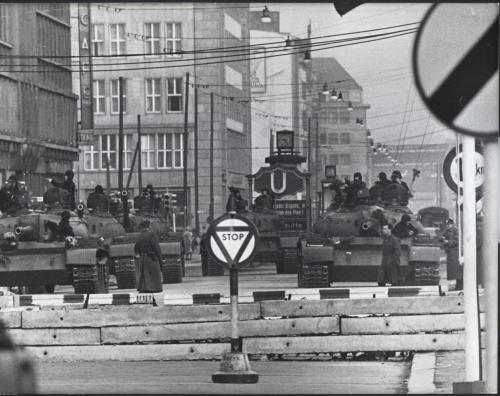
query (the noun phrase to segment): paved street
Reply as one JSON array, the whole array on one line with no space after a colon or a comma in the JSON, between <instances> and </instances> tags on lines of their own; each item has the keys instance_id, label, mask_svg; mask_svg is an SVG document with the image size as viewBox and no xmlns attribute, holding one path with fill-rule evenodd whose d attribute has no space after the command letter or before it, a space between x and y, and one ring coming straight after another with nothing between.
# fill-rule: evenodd
<instances>
[{"instance_id":1,"label":"paved street","mask_svg":"<svg viewBox=\"0 0 500 396\"><path fill-rule=\"evenodd\" d=\"M219 369L220 362L215 361L196 361L194 362L100 362L38 363L39 392L44 393L89 393L93 394L118 393L122 394L131 393L142 394L146 393L189 394L233 394L237 393L268 394L335 394L354 393L358 394L383 393L388 394L405 393L410 369L410 362L367 362L297 361L293 362L279 361L267 362L251 361L251 369L259 373L259 382L255 384L238 385L234 384L214 384L210 376Z\"/></svg>"}]
</instances>

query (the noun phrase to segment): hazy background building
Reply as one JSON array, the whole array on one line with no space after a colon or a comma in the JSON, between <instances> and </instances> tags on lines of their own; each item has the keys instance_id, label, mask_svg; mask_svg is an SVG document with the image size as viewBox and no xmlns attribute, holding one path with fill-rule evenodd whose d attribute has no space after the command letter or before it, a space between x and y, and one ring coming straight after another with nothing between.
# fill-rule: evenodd
<instances>
[{"instance_id":1,"label":"hazy background building","mask_svg":"<svg viewBox=\"0 0 500 396\"><path fill-rule=\"evenodd\" d=\"M71 44L70 5L65 3L1 3L0 8L0 77L0 182L4 181L11 173L15 173L20 180L25 180L34 195L42 195L49 185L47 178L62 178L65 170L72 169L73 161L78 160L77 137L77 96L72 92L71 69Z\"/></svg>"}]
</instances>

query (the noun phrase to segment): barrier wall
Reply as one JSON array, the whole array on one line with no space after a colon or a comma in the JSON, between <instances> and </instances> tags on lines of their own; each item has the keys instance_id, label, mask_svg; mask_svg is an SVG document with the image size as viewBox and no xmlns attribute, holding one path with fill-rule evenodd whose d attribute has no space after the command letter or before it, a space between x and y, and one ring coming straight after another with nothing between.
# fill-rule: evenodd
<instances>
[{"instance_id":1,"label":"barrier wall","mask_svg":"<svg viewBox=\"0 0 500 396\"><path fill-rule=\"evenodd\" d=\"M448 296L426 297L415 297L282 301L263 301L239 305L240 331L243 352L250 354L291 354L372 351L418 351L461 350L464 346L463 296ZM39 359L76 361L115 360L133 361L142 360L178 360L219 359L223 353L230 351L230 320L231 306L227 304L203 305L170 305L155 307L148 305L108 306L86 309L74 309L68 307L0 310L0 318L6 325L15 343L23 345ZM484 331L484 316L480 326ZM481 297L481 311L485 303Z\"/></svg>"}]
</instances>

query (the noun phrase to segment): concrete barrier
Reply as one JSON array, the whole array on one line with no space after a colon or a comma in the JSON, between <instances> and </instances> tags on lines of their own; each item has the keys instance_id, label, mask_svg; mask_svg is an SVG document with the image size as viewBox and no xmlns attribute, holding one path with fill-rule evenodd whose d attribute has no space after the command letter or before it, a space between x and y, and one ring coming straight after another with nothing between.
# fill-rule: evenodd
<instances>
[{"instance_id":1,"label":"concrete barrier","mask_svg":"<svg viewBox=\"0 0 500 396\"><path fill-rule=\"evenodd\" d=\"M267 300L239 305L239 326L243 352L250 354L295 354L384 351L420 351L459 350L464 348L464 333L463 296L407 297L356 299L332 299L292 301L286 300ZM83 309L66 306L57 308L37 307L0 309L0 320L6 323L8 331L16 342L29 348L38 358L48 360L167 360L218 359L229 350L231 306L227 304L153 306L149 305L133 305L112 305ZM484 298L480 296L480 307L484 312ZM484 330L484 314L481 314L481 323Z\"/></svg>"}]
</instances>

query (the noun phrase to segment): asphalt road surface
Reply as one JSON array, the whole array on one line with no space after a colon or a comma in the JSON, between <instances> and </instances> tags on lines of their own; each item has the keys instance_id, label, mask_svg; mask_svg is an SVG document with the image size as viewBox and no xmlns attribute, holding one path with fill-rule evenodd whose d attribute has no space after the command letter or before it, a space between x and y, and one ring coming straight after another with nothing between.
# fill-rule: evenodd
<instances>
[{"instance_id":1,"label":"asphalt road surface","mask_svg":"<svg viewBox=\"0 0 500 396\"><path fill-rule=\"evenodd\" d=\"M140 394L154 393L165 394L335 394L395 394L406 393L407 389L406 385L410 370L410 362L346 361L250 361L251 369L259 374L259 382L255 384L214 384L210 376L220 368L220 361L146 362L110 362L65 362L59 363L37 362L38 392L48 394L74 393L83 394L129 393Z\"/></svg>"}]
</instances>

